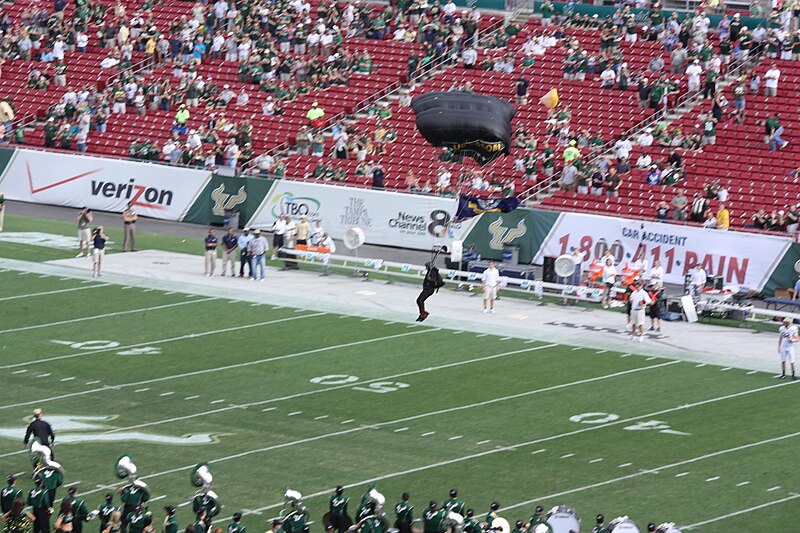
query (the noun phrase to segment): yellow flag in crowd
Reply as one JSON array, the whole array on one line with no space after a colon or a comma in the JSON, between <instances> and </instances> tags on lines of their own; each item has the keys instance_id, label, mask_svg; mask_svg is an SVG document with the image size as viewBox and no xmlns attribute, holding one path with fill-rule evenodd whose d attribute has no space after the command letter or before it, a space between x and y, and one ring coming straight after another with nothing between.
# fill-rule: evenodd
<instances>
[{"instance_id":1,"label":"yellow flag in crowd","mask_svg":"<svg viewBox=\"0 0 800 533\"><path fill-rule=\"evenodd\" d=\"M559 99L557 89L553 88L546 94L540 98L539 103L543 105L549 109L554 109L558 105Z\"/></svg>"}]
</instances>

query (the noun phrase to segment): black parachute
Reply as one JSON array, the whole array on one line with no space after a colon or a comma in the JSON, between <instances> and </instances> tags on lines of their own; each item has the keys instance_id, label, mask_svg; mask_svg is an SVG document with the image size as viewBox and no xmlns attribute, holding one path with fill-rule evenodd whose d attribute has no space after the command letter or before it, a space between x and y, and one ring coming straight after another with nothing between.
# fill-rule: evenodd
<instances>
[{"instance_id":1,"label":"black parachute","mask_svg":"<svg viewBox=\"0 0 800 533\"><path fill-rule=\"evenodd\" d=\"M462 91L435 92L419 95L413 99L411 105L416 115L416 127L426 140L434 146L450 148L454 154L474 158L481 167L500 156L509 154L511 145L512 128L510 123L515 113L515 108L508 102L495 97L485 96Z\"/></svg>"}]
</instances>

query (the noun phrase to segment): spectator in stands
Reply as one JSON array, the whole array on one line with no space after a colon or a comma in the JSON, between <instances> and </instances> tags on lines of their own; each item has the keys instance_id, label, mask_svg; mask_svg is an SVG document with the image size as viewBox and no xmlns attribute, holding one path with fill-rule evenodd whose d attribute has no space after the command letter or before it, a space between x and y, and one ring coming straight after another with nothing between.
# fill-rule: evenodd
<instances>
[{"instance_id":1,"label":"spectator in stands","mask_svg":"<svg viewBox=\"0 0 800 533\"><path fill-rule=\"evenodd\" d=\"M462 54L462 63L465 69L474 69L477 62L478 54L473 45L471 45L466 48Z\"/></svg>"},{"instance_id":2,"label":"spectator in stands","mask_svg":"<svg viewBox=\"0 0 800 533\"><path fill-rule=\"evenodd\" d=\"M621 178L613 165L609 170L608 175L605 180L606 189L606 193L608 197L619 197L619 190L621 186L622 182Z\"/></svg>"},{"instance_id":3,"label":"spectator in stands","mask_svg":"<svg viewBox=\"0 0 800 533\"><path fill-rule=\"evenodd\" d=\"M636 168L641 169L645 169L649 168L652 163L652 159L650 155L646 152L642 152L639 156L636 163Z\"/></svg>"},{"instance_id":4,"label":"spectator in stands","mask_svg":"<svg viewBox=\"0 0 800 533\"><path fill-rule=\"evenodd\" d=\"M565 161L560 180L561 190L570 191L574 190L577 182L578 170L574 163L574 158L569 161Z\"/></svg>"},{"instance_id":5,"label":"spectator in stands","mask_svg":"<svg viewBox=\"0 0 800 533\"><path fill-rule=\"evenodd\" d=\"M319 106L318 102L313 102L311 107L306 114L306 117L312 127L319 127L324 125L324 117L325 113L323 109Z\"/></svg>"},{"instance_id":6,"label":"spectator in stands","mask_svg":"<svg viewBox=\"0 0 800 533\"><path fill-rule=\"evenodd\" d=\"M771 63L769 68L764 75L764 93L766 97L777 96L778 83L781 73L774 62Z\"/></svg>"},{"instance_id":7,"label":"spectator in stands","mask_svg":"<svg viewBox=\"0 0 800 533\"><path fill-rule=\"evenodd\" d=\"M764 208L760 208L757 212L752 215L751 220L752 224L755 229L765 229L767 225L767 220L768 216ZM798 298L798 294L795 294L795 298Z\"/></svg>"},{"instance_id":8,"label":"spectator in stands","mask_svg":"<svg viewBox=\"0 0 800 533\"><path fill-rule=\"evenodd\" d=\"M685 72L686 67L686 63L688 59L688 53L682 43L678 42L671 53L671 66L670 71L674 74L681 74Z\"/></svg>"},{"instance_id":9,"label":"spectator in stands","mask_svg":"<svg viewBox=\"0 0 800 533\"><path fill-rule=\"evenodd\" d=\"M706 214L706 218L703 222L703 228L708 229L717 229L717 219L715 215L709 209Z\"/></svg>"},{"instance_id":10,"label":"spectator in stands","mask_svg":"<svg viewBox=\"0 0 800 533\"><path fill-rule=\"evenodd\" d=\"M642 77L639 82L637 86L638 99L637 103L639 108L646 108L648 104L649 100L650 90L649 81L647 77Z\"/></svg>"},{"instance_id":11,"label":"spectator in stands","mask_svg":"<svg viewBox=\"0 0 800 533\"><path fill-rule=\"evenodd\" d=\"M384 189L385 170L379 160L372 167L371 171L372 183L372 187L375 189Z\"/></svg>"},{"instance_id":12,"label":"spectator in stands","mask_svg":"<svg viewBox=\"0 0 800 533\"><path fill-rule=\"evenodd\" d=\"M780 116L777 112L762 123L765 125L765 135L769 146L769 150L773 152L783 148L789 143L780 137L784 133L784 128L780 123Z\"/></svg>"},{"instance_id":13,"label":"spectator in stands","mask_svg":"<svg viewBox=\"0 0 800 533\"><path fill-rule=\"evenodd\" d=\"M616 78L616 74L613 69L609 63L600 75L601 88L609 89L613 89Z\"/></svg>"},{"instance_id":14,"label":"spectator in stands","mask_svg":"<svg viewBox=\"0 0 800 533\"><path fill-rule=\"evenodd\" d=\"M567 148L564 149L563 154L563 160L565 165L571 164L572 162L581 157L581 152L576 147L577 142L574 139L569 141Z\"/></svg>"},{"instance_id":15,"label":"spectator in stands","mask_svg":"<svg viewBox=\"0 0 800 533\"><path fill-rule=\"evenodd\" d=\"M688 201L684 189L679 189L670 202L673 209L673 219L677 221L682 221L686 220Z\"/></svg>"},{"instance_id":16,"label":"spectator in stands","mask_svg":"<svg viewBox=\"0 0 800 533\"><path fill-rule=\"evenodd\" d=\"M725 231L727 231L730 226L730 214L724 203L721 203L716 214L716 228Z\"/></svg>"},{"instance_id":17,"label":"spectator in stands","mask_svg":"<svg viewBox=\"0 0 800 533\"><path fill-rule=\"evenodd\" d=\"M527 78L521 73L519 77L515 83L516 95L516 104L521 105L527 104L528 100L528 96L529 82Z\"/></svg>"},{"instance_id":18,"label":"spectator in stands","mask_svg":"<svg viewBox=\"0 0 800 533\"><path fill-rule=\"evenodd\" d=\"M660 201L656 208L656 220L660 222L667 222L669 219L669 205L664 201Z\"/></svg>"},{"instance_id":19,"label":"spectator in stands","mask_svg":"<svg viewBox=\"0 0 800 533\"><path fill-rule=\"evenodd\" d=\"M701 78L700 77L703 71L703 70L698 59L694 59L693 61L686 70L685 73L687 77L688 89L689 92L697 92L700 87Z\"/></svg>"},{"instance_id":20,"label":"spectator in stands","mask_svg":"<svg viewBox=\"0 0 800 533\"><path fill-rule=\"evenodd\" d=\"M181 104L178 110L175 115L175 123L181 126L185 126L190 118L190 113L185 104Z\"/></svg>"},{"instance_id":21,"label":"spectator in stands","mask_svg":"<svg viewBox=\"0 0 800 533\"><path fill-rule=\"evenodd\" d=\"M690 219L695 222L704 222L706 219L709 211L708 204L708 200L698 193L694 193L693 200L691 206L691 215Z\"/></svg>"}]
</instances>

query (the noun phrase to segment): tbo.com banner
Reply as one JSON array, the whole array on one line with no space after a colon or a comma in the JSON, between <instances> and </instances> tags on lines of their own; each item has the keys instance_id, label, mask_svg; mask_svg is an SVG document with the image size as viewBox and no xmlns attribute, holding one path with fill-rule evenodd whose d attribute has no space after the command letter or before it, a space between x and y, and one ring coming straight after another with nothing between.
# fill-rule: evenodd
<instances>
[{"instance_id":1,"label":"tbo.com banner","mask_svg":"<svg viewBox=\"0 0 800 533\"><path fill-rule=\"evenodd\" d=\"M365 231L366 243L416 249L429 249L433 244L450 242L442 238L455 209L455 200L433 197L345 187L279 180L274 185L247 225L268 230L282 213L296 219L305 214L311 222L320 221L325 231L335 239L341 239L349 228L358 227Z\"/></svg>"},{"instance_id":2,"label":"tbo.com banner","mask_svg":"<svg viewBox=\"0 0 800 533\"><path fill-rule=\"evenodd\" d=\"M168 220L181 220L211 176L209 171L170 167L161 165L22 149L16 150L0 180L0 188L8 199L35 203L77 207L87 206L92 210L122 212L130 201L139 215Z\"/></svg>"},{"instance_id":3,"label":"tbo.com banner","mask_svg":"<svg viewBox=\"0 0 800 533\"><path fill-rule=\"evenodd\" d=\"M683 284L685 273L698 264L713 275L722 277L726 285L739 285L761 290L791 244L790 239L768 235L712 230L695 227L619 219L601 216L565 213L560 215L549 231L534 259L538 264L546 257L570 253L577 248L584 252L589 261L601 257L609 248L619 264L631 263L642 256L652 264L658 259L664 268L666 283Z\"/></svg>"}]
</instances>

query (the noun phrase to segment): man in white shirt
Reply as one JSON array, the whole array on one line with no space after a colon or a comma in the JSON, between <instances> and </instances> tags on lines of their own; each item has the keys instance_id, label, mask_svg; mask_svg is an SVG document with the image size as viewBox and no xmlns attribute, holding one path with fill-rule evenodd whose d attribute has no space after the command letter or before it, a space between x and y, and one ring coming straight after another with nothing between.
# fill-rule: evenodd
<instances>
[{"instance_id":1,"label":"man in white shirt","mask_svg":"<svg viewBox=\"0 0 800 533\"><path fill-rule=\"evenodd\" d=\"M694 92L699 90L700 86L700 75L702 74L703 70L699 63L699 59L695 59L691 65L686 69L685 73L688 77L688 88L689 92Z\"/></svg>"},{"instance_id":2,"label":"man in white shirt","mask_svg":"<svg viewBox=\"0 0 800 533\"><path fill-rule=\"evenodd\" d=\"M482 282L483 300L483 313L494 313L494 302L497 297L497 293L500 282L500 275L498 270L495 266L494 261L490 260L488 264L488 268L484 271L481 278Z\"/></svg>"},{"instance_id":3,"label":"man in white shirt","mask_svg":"<svg viewBox=\"0 0 800 533\"><path fill-rule=\"evenodd\" d=\"M272 228L273 234L273 248L276 254L284 244L285 235L287 227L287 223L285 215L281 214L278 219L274 223ZM276 255L273 255L272 260L276 259Z\"/></svg>"},{"instance_id":4,"label":"man in white shirt","mask_svg":"<svg viewBox=\"0 0 800 533\"><path fill-rule=\"evenodd\" d=\"M652 303L652 299L648 293L643 288L643 283L641 279L634 282L634 291L630 294L631 314L631 320L632 326L630 339L637 337L639 342L642 342L644 337L644 330L646 318L646 307Z\"/></svg>"},{"instance_id":5,"label":"man in white shirt","mask_svg":"<svg viewBox=\"0 0 800 533\"><path fill-rule=\"evenodd\" d=\"M610 65L600 74L601 88L612 89L615 81L616 81L616 74Z\"/></svg>"},{"instance_id":6,"label":"man in white shirt","mask_svg":"<svg viewBox=\"0 0 800 533\"><path fill-rule=\"evenodd\" d=\"M446 190L451 186L451 182L452 174L446 167L441 167L437 180L437 188L441 190Z\"/></svg>"},{"instance_id":7,"label":"man in white shirt","mask_svg":"<svg viewBox=\"0 0 800 533\"><path fill-rule=\"evenodd\" d=\"M647 147L652 146L654 139L652 132L652 128L646 128L644 132L640 135L637 142L639 146L643 147Z\"/></svg>"},{"instance_id":8,"label":"man in white shirt","mask_svg":"<svg viewBox=\"0 0 800 533\"><path fill-rule=\"evenodd\" d=\"M660 288L663 286L663 282L664 270L659 260L655 260L651 269L648 275L648 278L651 284L655 288Z\"/></svg>"},{"instance_id":9,"label":"man in white shirt","mask_svg":"<svg viewBox=\"0 0 800 533\"><path fill-rule=\"evenodd\" d=\"M601 302L604 309L608 309L610 305L612 290L616 282L617 272L613 258L608 257L605 262L602 272L603 290Z\"/></svg>"},{"instance_id":10,"label":"man in white shirt","mask_svg":"<svg viewBox=\"0 0 800 533\"><path fill-rule=\"evenodd\" d=\"M642 152L638 158L636 162L636 167L640 169L645 169L649 168L652 163L652 158L646 152Z\"/></svg>"},{"instance_id":11,"label":"man in white shirt","mask_svg":"<svg viewBox=\"0 0 800 533\"><path fill-rule=\"evenodd\" d=\"M469 46L462 54L462 59L464 68L471 69L475 68L476 61L478 56L477 52L473 46Z\"/></svg>"},{"instance_id":12,"label":"man in white shirt","mask_svg":"<svg viewBox=\"0 0 800 533\"><path fill-rule=\"evenodd\" d=\"M626 159L630 159L630 154L632 150L632 145L631 141L627 139L620 135L619 139L615 142L614 147L615 155L618 160Z\"/></svg>"},{"instance_id":13,"label":"man in white shirt","mask_svg":"<svg viewBox=\"0 0 800 533\"><path fill-rule=\"evenodd\" d=\"M777 96L778 82L781 74L775 63L772 63L767 71L764 75L765 96Z\"/></svg>"},{"instance_id":14,"label":"man in white shirt","mask_svg":"<svg viewBox=\"0 0 800 533\"><path fill-rule=\"evenodd\" d=\"M330 267L330 256L336 252L336 247L334 241L328 234L324 233L321 235L320 246L323 248L327 248L328 252L322 254L322 260L324 268L325 269L323 275L328 275Z\"/></svg>"},{"instance_id":15,"label":"man in white shirt","mask_svg":"<svg viewBox=\"0 0 800 533\"><path fill-rule=\"evenodd\" d=\"M689 292L693 299L697 299L707 283L707 277L706 273L703 269L702 265L698 264L692 272L691 274L690 281Z\"/></svg>"},{"instance_id":16,"label":"man in white shirt","mask_svg":"<svg viewBox=\"0 0 800 533\"><path fill-rule=\"evenodd\" d=\"M796 380L795 367L795 362L794 345L798 340L798 327L794 325L792 319L787 317L783 319L783 324L779 329L779 333L778 352L781 358L781 372L780 379L785 379L786 375L786 363L787 361L791 364L792 380Z\"/></svg>"}]
</instances>

